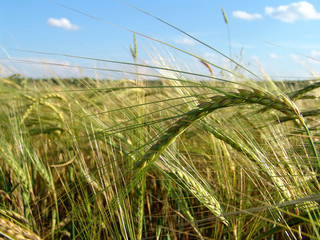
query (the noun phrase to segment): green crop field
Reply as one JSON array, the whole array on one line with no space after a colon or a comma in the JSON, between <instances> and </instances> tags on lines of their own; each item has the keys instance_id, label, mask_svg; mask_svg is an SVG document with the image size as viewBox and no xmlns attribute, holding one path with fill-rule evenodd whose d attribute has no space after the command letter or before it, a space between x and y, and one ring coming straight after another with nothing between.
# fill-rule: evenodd
<instances>
[{"instance_id":1,"label":"green crop field","mask_svg":"<svg viewBox=\"0 0 320 240\"><path fill-rule=\"evenodd\" d=\"M319 129L319 85L316 81L284 82L238 80L237 82L201 81L161 78L156 81L126 80L106 81L58 79L54 81L26 79L18 76L0 79L1 88L0 195L0 234L11 239L99 239L319 239L319 172L320 162L318 157Z\"/></svg>"},{"instance_id":2,"label":"green crop field","mask_svg":"<svg viewBox=\"0 0 320 240\"><path fill-rule=\"evenodd\" d=\"M126 239L133 240L148 239L183 240L202 239L240 240L320 239L320 161L319 157L320 129L320 81L316 75L313 79L297 81L275 81L266 74L261 78L236 61L209 47L226 58L232 70L225 69L186 51L182 52L196 58L206 74L184 71L170 65L169 58L160 66L139 62L138 45L134 34L134 44L131 48L132 63L109 61L124 68L92 70L116 72L125 77L98 80L90 77L32 79L17 74L0 79L0 239L20 240L25 239ZM174 48L173 53L182 49Z\"/></svg>"}]
</instances>

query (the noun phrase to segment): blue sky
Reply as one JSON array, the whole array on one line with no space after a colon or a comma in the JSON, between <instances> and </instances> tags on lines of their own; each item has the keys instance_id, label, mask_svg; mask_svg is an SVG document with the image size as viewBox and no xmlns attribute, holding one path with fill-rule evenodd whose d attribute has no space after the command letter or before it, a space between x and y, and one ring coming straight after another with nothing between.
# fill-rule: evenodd
<instances>
[{"instance_id":1,"label":"blue sky","mask_svg":"<svg viewBox=\"0 0 320 240\"><path fill-rule=\"evenodd\" d=\"M93 67L116 67L109 64L73 58L23 52L15 49L73 55L121 61L133 61L130 52L130 47L133 43L133 33L116 27L113 24L144 34L193 53L223 67L230 67L229 62L217 53L207 48L177 31L147 15L142 13L118 0L97 0L87 1L81 0L55 1L87 15L68 9L48 0L21 1L15 0L0 0L1 4L0 13L0 57L1 75L9 75L13 73L21 73L28 76L45 76L50 74L84 76L89 73L85 69L33 64L17 62L11 59L59 63L60 64ZM320 75L320 63L315 59L320 59L320 1L279 1L271 0L249 1L227 0L221 2L206 0L197 1L167 0L156 1L144 0L127 0L127 2L166 21L190 34L225 54L241 62L260 75L260 68L270 75L276 77L284 76L295 78L311 77L313 73ZM137 36L140 61L154 65L158 64L175 65L179 67L201 72L206 71L199 61L144 37ZM221 11L222 6L225 10L229 23L228 27L225 23ZM228 39L228 28L229 26L231 46ZM242 48L244 53L240 58ZM166 59L166 64L160 59Z\"/></svg>"}]
</instances>

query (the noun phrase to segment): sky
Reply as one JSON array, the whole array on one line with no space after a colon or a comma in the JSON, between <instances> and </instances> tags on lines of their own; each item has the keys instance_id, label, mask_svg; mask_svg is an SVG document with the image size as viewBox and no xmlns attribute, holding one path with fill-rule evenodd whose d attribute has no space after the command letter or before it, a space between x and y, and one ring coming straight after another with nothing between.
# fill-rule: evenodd
<instances>
[{"instance_id":1,"label":"sky","mask_svg":"<svg viewBox=\"0 0 320 240\"><path fill-rule=\"evenodd\" d=\"M54 0L34 0L30 1L16 0L0 0L0 76L9 76L16 73L31 77L64 76L82 77L89 75L108 77L108 72L87 69L84 67L107 68L127 67L96 60L101 59L128 62L133 62L130 48L133 44L133 32L137 32L138 59L145 64L175 67L201 73L207 71L198 59L161 43L163 42L198 56L224 68L233 68L226 56L240 63L259 75L266 73L273 78L302 79L320 75L320 30L320 1L280 1L270 0L248 1L229 0L221 1L202 0L198 1L180 0L163 0L159 1L141 0L126 0L127 4L118 0ZM132 5L169 23L207 44L210 48L154 18L128 5ZM92 60L61 56L68 55L97 59ZM227 25L222 13L222 7L228 20ZM214 68L214 72L220 71Z\"/></svg>"}]
</instances>

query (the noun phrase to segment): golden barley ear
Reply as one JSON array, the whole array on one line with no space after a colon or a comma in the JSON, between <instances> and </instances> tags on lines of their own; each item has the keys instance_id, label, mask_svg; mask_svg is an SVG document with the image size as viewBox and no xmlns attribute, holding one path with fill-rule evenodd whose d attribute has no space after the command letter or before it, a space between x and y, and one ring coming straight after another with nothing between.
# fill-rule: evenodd
<instances>
[{"instance_id":1,"label":"golden barley ear","mask_svg":"<svg viewBox=\"0 0 320 240\"><path fill-rule=\"evenodd\" d=\"M206 62L205 61L201 59L200 61L209 71L212 77L214 77L214 73L211 66Z\"/></svg>"},{"instance_id":2,"label":"golden barley ear","mask_svg":"<svg viewBox=\"0 0 320 240\"><path fill-rule=\"evenodd\" d=\"M8 239L19 240L41 240L41 239L38 235L31 231L25 228L23 228L16 224L4 218L0 217L0 237L4 237Z\"/></svg>"}]
</instances>

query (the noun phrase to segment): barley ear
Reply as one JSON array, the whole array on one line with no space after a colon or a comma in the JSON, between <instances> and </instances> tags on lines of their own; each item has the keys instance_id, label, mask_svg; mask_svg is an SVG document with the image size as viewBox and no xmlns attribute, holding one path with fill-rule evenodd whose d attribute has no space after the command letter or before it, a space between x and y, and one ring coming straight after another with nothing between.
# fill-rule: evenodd
<instances>
[{"instance_id":1,"label":"barley ear","mask_svg":"<svg viewBox=\"0 0 320 240\"><path fill-rule=\"evenodd\" d=\"M289 99L296 100L302 98L305 94L315 89L320 87L320 82L316 82L318 83L315 83L303 88L296 91L288 94L288 96L291 98Z\"/></svg>"},{"instance_id":2,"label":"barley ear","mask_svg":"<svg viewBox=\"0 0 320 240\"><path fill-rule=\"evenodd\" d=\"M20 226L1 217L0 218L0 235L1 235L9 239L18 240L41 240L41 239L38 235L31 231L21 227Z\"/></svg>"},{"instance_id":3,"label":"barley ear","mask_svg":"<svg viewBox=\"0 0 320 240\"><path fill-rule=\"evenodd\" d=\"M228 21L228 19L225 12L224 8L222 6L221 10L223 15L224 20L227 26L229 24Z\"/></svg>"},{"instance_id":4,"label":"barley ear","mask_svg":"<svg viewBox=\"0 0 320 240\"><path fill-rule=\"evenodd\" d=\"M136 36L135 32L133 35L134 39L134 44L133 48L131 45L130 48L131 54L134 60L136 61L138 56L137 43Z\"/></svg>"},{"instance_id":5,"label":"barley ear","mask_svg":"<svg viewBox=\"0 0 320 240\"><path fill-rule=\"evenodd\" d=\"M205 188L201 182L197 180L188 173L187 171L179 169L180 168L173 167L172 169L171 167L172 173L181 185L189 190L191 194L195 197L205 206L223 223L227 226L229 226L229 223L222 214L223 214L223 210L219 202L215 196L212 191L210 192Z\"/></svg>"}]
</instances>

